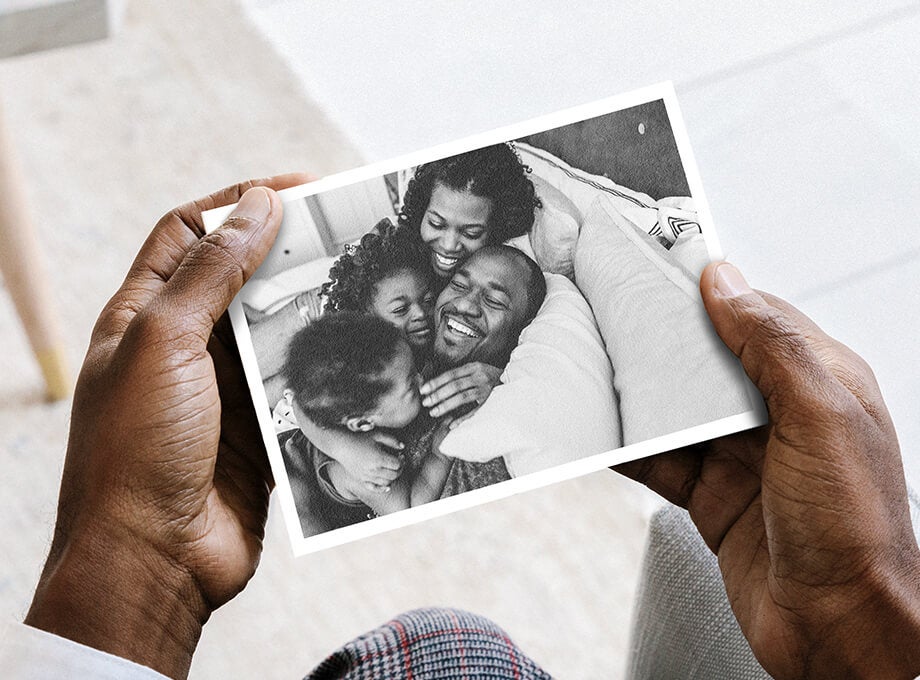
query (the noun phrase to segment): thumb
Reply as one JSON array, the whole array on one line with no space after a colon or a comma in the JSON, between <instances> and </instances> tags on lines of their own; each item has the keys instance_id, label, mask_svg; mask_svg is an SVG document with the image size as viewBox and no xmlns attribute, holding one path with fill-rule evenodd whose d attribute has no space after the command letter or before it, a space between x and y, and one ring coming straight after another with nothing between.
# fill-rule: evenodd
<instances>
[{"instance_id":1,"label":"thumb","mask_svg":"<svg viewBox=\"0 0 920 680\"><path fill-rule=\"evenodd\" d=\"M176 271L163 288L157 300L158 312L168 318L183 319L183 332L195 334L205 344L214 325L246 282L262 262L273 244L280 225L283 211L280 199L274 191L266 187L255 187L247 190L233 211L220 227L200 239L187 253Z\"/></svg>"},{"instance_id":2,"label":"thumb","mask_svg":"<svg viewBox=\"0 0 920 680\"><path fill-rule=\"evenodd\" d=\"M826 337L809 319L786 303L775 304L767 297L751 289L738 269L726 262L712 263L704 270L700 282L701 293L707 311L719 336L732 352L739 357L746 373L764 397L772 420L776 421L785 415L813 413L844 396L836 393L841 386L821 358L820 349Z\"/></svg>"}]
</instances>

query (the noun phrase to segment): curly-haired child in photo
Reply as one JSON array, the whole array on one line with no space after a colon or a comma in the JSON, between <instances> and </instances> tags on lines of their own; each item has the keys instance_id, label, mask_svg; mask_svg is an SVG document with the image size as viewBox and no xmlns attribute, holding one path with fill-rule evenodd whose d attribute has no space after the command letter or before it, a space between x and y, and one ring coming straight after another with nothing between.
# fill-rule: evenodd
<instances>
[{"instance_id":1,"label":"curly-haired child in photo","mask_svg":"<svg viewBox=\"0 0 920 680\"><path fill-rule=\"evenodd\" d=\"M284 373L296 407L314 423L323 428L365 433L380 428L393 431L418 428L426 434L413 439L413 445L403 452L405 464L400 475L385 494L371 490L338 461L323 455L315 466L320 487L336 501L345 504L364 503L378 516L435 500L440 496L451 462L436 450L447 428L434 428L421 407L419 388L421 381L412 349L399 328L380 318L366 313L342 312L324 316L297 333L290 343Z\"/></svg>"},{"instance_id":2,"label":"curly-haired child in photo","mask_svg":"<svg viewBox=\"0 0 920 680\"><path fill-rule=\"evenodd\" d=\"M429 361L433 338L432 309L434 301L433 276L424 247L412 233L384 218L354 246L348 246L331 268L328 282L322 285L321 294L325 299L324 311L328 314L345 311L370 313L399 328L412 350L419 369L424 370Z\"/></svg>"}]
</instances>

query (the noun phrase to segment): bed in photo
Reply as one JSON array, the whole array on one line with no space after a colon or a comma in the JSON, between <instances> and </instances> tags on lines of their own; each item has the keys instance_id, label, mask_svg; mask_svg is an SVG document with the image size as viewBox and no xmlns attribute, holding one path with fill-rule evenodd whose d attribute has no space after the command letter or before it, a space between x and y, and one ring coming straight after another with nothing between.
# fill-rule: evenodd
<instances>
[{"instance_id":1,"label":"bed in photo","mask_svg":"<svg viewBox=\"0 0 920 680\"><path fill-rule=\"evenodd\" d=\"M296 554L313 551L630 460L762 424L763 408L737 362L714 333L698 294L699 273L720 253L671 88L659 85L283 191L285 217L274 248L231 307L231 316ZM232 207L205 213L206 228L216 229Z\"/></svg>"}]
</instances>

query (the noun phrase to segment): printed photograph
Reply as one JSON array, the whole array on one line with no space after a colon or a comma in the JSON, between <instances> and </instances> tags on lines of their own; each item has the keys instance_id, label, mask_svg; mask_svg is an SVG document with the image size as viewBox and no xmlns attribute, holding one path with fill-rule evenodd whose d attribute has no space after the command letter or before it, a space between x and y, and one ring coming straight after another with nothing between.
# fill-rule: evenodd
<instances>
[{"instance_id":1,"label":"printed photograph","mask_svg":"<svg viewBox=\"0 0 920 680\"><path fill-rule=\"evenodd\" d=\"M645 455L760 424L758 409L739 365L712 330L697 290L700 271L719 251L692 168L684 160L667 101L662 97L559 125L521 126L522 134L396 168L355 181L308 185L284 192L284 219L275 247L235 302L233 320L273 468L288 513L295 553L307 552ZM211 214L208 228L217 227L220 215Z\"/></svg>"}]
</instances>

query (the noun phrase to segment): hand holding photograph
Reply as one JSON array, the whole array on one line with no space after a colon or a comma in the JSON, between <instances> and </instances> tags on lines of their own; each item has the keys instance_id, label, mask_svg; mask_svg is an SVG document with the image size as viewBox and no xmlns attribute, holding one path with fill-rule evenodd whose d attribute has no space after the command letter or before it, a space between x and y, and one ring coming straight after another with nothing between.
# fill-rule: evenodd
<instances>
[{"instance_id":1,"label":"hand holding photograph","mask_svg":"<svg viewBox=\"0 0 920 680\"><path fill-rule=\"evenodd\" d=\"M230 308L231 318L296 555L307 553L621 463L761 425L766 421L762 401L712 328L697 291L700 271L721 254L671 86L665 83L282 191L284 219L274 248ZM208 232L220 225L233 205L203 214Z\"/></svg>"}]
</instances>

